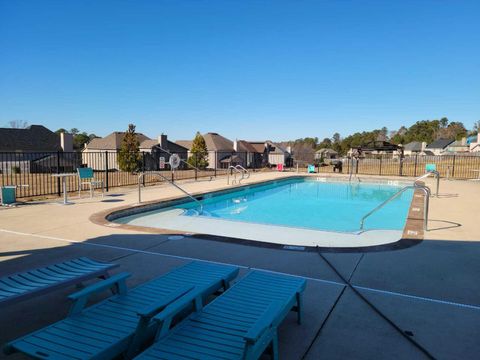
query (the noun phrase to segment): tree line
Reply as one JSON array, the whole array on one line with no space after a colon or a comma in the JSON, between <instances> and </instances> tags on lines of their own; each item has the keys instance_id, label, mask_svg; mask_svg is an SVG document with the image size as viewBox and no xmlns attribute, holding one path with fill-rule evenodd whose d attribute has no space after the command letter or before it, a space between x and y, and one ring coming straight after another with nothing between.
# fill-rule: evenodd
<instances>
[{"instance_id":1,"label":"tree line","mask_svg":"<svg viewBox=\"0 0 480 360\"><path fill-rule=\"evenodd\" d=\"M318 137L310 137L302 138L291 141L281 142L285 146L290 146L295 154L301 158L303 153L306 160L310 161L315 151L325 148L332 149L341 155L345 155L351 148L365 145L374 141L387 141L397 145L401 144L404 145L414 141L430 143L440 138L460 140L464 137L477 134L480 128L480 120L476 122L471 130L467 130L462 122L449 121L446 117L436 120L426 120L418 121L410 127L401 126L398 130L390 131L385 127L371 131L356 132L343 138L339 133L334 133L331 138L325 138L320 141Z\"/></svg>"}]
</instances>

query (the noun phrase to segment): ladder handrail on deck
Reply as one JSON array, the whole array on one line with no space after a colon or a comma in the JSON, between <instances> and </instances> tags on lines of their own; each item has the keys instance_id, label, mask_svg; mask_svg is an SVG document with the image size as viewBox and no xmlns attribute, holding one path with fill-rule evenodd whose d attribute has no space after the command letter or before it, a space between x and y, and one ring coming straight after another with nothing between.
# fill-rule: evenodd
<instances>
[{"instance_id":1,"label":"ladder handrail on deck","mask_svg":"<svg viewBox=\"0 0 480 360\"><path fill-rule=\"evenodd\" d=\"M155 175L159 177L182 192L195 202L198 203L199 207L200 207L199 214L203 214L203 204L197 199L185 190L170 180L168 178L157 172L151 172L153 173L148 173L148 175ZM138 202L140 205L141 201L141 181L146 173L141 173L138 178Z\"/></svg>"},{"instance_id":2,"label":"ladder handrail on deck","mask_svg":"<svg viewBox=\"0 0 480 360\"><path fill-rule=\"evenodd\" d=\"M440 175L438 171L434 170L430 170L423 175L419 177L414 180L414 184L417 184L418 181L428 177L433 174L435 176L436 180L436 197L438 197L439 193L439 189Z\"/></svg>"},{"instance_id":3,"label":"ladder handrail on deck","mask_svg":"<svg viewBox=\"0 0 480 360\"><path fill-rule=\"evenodd\" d=\"M234 178L232 182L232 185L236 183L237 183L237 173L241 174L241 178L238 181L239 185L240 184L242 180L249 177L249 173L247 169L244 168L240 165L235 165L237 166L230 165L227 169L227 184L230 184L230 176L231 170L235 171L234 176ZM248 176L245 176L245 174L248 174ZM239 167L242 169L241 171L239 168Z\"/></svg>"},{"instance_id":4,"label":"ladder handrail on deck","mask_svg":"<svg viewBox=\"0 0 480 360\"><path fill-rule=\"evenodd\" d=\"M367 218L378 210L382 208L391 201L396 198L407 190L412 189L419 189L423 191L425 195L424 208L424 230L427 231L428 229L428 219L429 207L430 189L424 185L415 184L413 185L409 185L404 187L398 191L376 207L363 216L360 222L360 230L363 231L364 229L364 223Z\"/></svg>"},{"instance_id":5,"label":"ladder handrail on deck","mask_svg":"<svg viewBox=\"0 0 480 360\"><path fill-rule=\"evenodd\" d=\"M249 170L248 170L239 164L234 167L238 169L239 169L243 172L242 179L248 179L250 177L250 173Z\"/></svg>"}]
</instances>

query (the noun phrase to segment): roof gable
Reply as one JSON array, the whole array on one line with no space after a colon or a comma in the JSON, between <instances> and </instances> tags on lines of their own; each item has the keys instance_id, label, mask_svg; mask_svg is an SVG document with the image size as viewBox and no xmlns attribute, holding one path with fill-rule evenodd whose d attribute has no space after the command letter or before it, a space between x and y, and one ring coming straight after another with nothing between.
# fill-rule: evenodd
<instances>
[{"instance_id":1,"label":"roof gable","mask_svg":"<svg viewBox=\"0 0 480 360\"><path fill-rule=\"evenodd\" d=\"M120 150L122 142L126 132L114 132L103 138L97 138L93 139L87 144L86 148L93 150ZM141 133L137 133L136 136L141 145L145 140L152 140Z\"/></svg>"},{"instance_id":2,"label":"roof gable","mask_svg":"<svg viewBox=\"0 0 480 360\"><path fill-rule=\"evenodd\" d=\"M447 147L449 145L455 141L452 139L438 139L431 143L432 144L427 145L426 149L443 149Z\"/></svg>"},{"instance_id":3,"label":"roof gable","mask_svg":"<svg viewBox=\"0 0 480 360\"><path fill-rule=\"evenodd\" d=\"M11 151L39 152L62 151L60 144L60 136L45 127L41 125L32 125L24 129L6 128L0 128L0 151L8 152Z\"/></svg>"}]
</instances>

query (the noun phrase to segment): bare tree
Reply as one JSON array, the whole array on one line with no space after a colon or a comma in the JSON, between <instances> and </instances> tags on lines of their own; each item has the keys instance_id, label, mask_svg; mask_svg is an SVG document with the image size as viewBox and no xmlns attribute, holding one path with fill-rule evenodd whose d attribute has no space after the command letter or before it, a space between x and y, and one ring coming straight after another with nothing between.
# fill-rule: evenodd
<instances>
[{"instance_id":1,"label":"bare tree","mask_svg":"<svg viewBox=\"0 0 480 360\"><path fill-rule=\"evenodd\" d=\"M23 129L27 127L28 126L28 122L23 120L11 120L13 121L9 121L9 126L12 128Z\"/></svg>"}]
</instances>

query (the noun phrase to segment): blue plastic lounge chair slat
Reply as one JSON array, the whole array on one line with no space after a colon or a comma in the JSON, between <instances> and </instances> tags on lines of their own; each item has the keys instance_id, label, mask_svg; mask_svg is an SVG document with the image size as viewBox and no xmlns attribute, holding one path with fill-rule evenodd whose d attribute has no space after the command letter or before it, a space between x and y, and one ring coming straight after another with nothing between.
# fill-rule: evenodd
<instances>
[{"instance_id":1,"label":"blue plastic lounge chair slat","mask_svg":"<svg viewBox=\"0 0 480 360\"><path fill-rule=\"evenodd\" d=\"M54 265L28 271L27 272L14 274L0 278L0 308L19 301L28 299L34 296L53 291L59 288L77 284L96 277L103 278L108 277L108 271L119 265L99 262L83 257ZM75 263L75 268L72 267Z\"/></svg>"},{"instance_id":2,"label":"blue plastic lounge chair slat","mask_svg":"<svg viewBox=\"0 0 480 360\"><path fill-rule=\"evenodd\" d=\"M177 268L162 276L130 290L126 288L125 281L129 274L119 273L101 282L96 283L69 296L74 302L69 316L65 319L9 343L4 349L7 354L18 352L40 359L61 359L65 358L80 359L110 359L126 353L134 355L146 339L152 338L158 325L150 319L160 311L191 293L195 293L199 298L206 298L225 286L238 275L238 267L198 262L193 262ZM90 307L85 307L89 296L113 286L117 286L119 293Z\"/></svg>"},{"instance_id":3,"label":"blue plastic lounge chair slat","mask_svg":"<svg viewBox=\"0 0 480 360\"><path fill-rule=\"evenodd\" d=\"M139 355L136 359L258 359L270 346L275 359L278 354L278 346L277 327L291 310L298 312L298 322L301 323L302 301L302 295L307 282L301 278L259 271L252 271L223 294L204 307L197 307L195 312L181 323L169 331L164 327L176 313L175 307L177 303L173 303L153 318L161 325L157 337L157 341L149 348ZM189 300L189 294L185 294L184 301Z\"/></svg>"}]
</instances>

